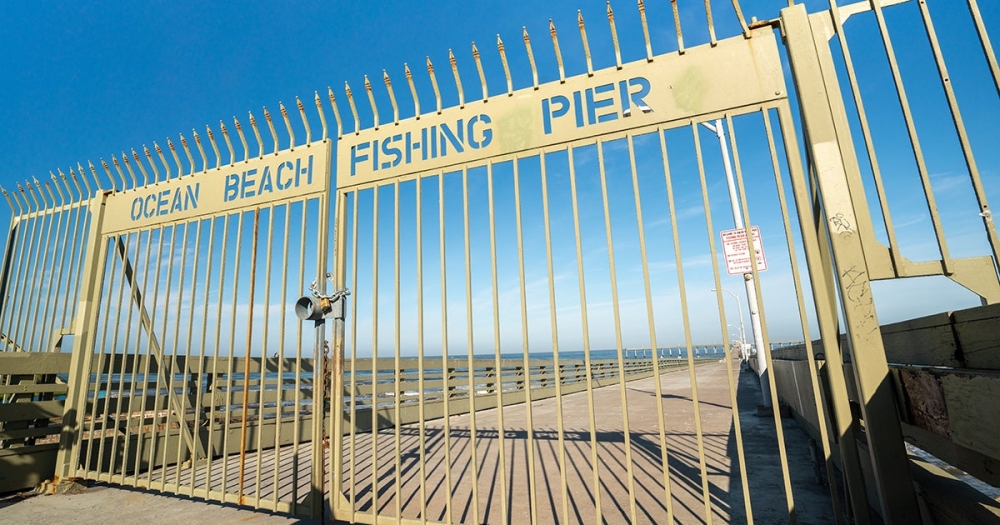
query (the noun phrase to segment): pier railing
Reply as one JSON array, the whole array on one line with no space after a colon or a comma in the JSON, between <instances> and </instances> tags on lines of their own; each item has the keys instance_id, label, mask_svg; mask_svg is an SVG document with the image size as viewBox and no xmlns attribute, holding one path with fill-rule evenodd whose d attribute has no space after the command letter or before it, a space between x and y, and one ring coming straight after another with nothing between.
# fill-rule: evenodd
<instances>
[{"instance_id":1,"label":"pier railing","mask_svg":"<svg viewBox=\"0 0 1000 525\"><path fill-rule=\"evenodd\" d=\"M158 374L157 362L146 356L94 356L89 392L111 393L95 399L91 396L85 408L82 460L89 469L135 476L144 471L183 462L194 454L186 449L183 425L207 456L218 457L239 453L244 420L248 429L244 452L311 441L310 427L314 412L315 359L250 358L249 368L244 358L203 358L177 355L172 365L175 374ZM525 402L525 389L530 387L532 401L555 397L558 391L565 395L587 390L588 378L594 388L619 382L617 359L574 360L528 360L503 360L481 359L470 361L427 358L422 373L417 358L345 361L345 370L355 370L353 376L345 374L343 415L346 429L361 432L371 430L373 419L378 428L419 422L419 402L423 400L425 421L444 417L445 397L450 415L497 407L499 389L504 407ZM33 484L52 475L57 442L35 445L33 439L59 434L63 400L54 399L42 402L5 405L4 421L28 418L23 430L5 430L1 437L9 441L5 456L45 453L47 468L39 470L37 463L30 468ZM652 357L628 357L622 362L626 382L651 377L655 371ZM663 373L687 368L687 360L677 356L660 358L659 369ZM30 389L52 394L66 391L65 384L32 385ZM149 370L149 374L118 374L108 370ZM718 358L707 353L695 363L711 362ZM31 355L33 365L38 369L40 356ZM246 405L243 401L245 385L249 385ZM242 371L251 370L246 383ZM69 354L51 354L55 359ZM329 404L330 391L323 394ZM183 416L175 408L183 407Z\"/></svg>"}]
</instances>

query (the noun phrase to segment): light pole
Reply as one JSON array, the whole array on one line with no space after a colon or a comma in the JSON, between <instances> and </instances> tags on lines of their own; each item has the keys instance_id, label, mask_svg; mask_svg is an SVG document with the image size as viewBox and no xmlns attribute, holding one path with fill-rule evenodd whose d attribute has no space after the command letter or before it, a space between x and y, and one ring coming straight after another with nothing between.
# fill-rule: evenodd
<instances>
[{"instance_id":1,"label":"light pole","mask_svg":"<svg viewBox=\"0 0 1000 525\"><path fill-rule=\"evenodd\" d=\"M748 356L743 318L743 313L740 299L738 295L724 288L722 290L731 296L737 301L738 307L738 311L740 322L741 357L745 360ZM718 290L713 288L710 291L714 293Z\"/></svg>"},{"instance_id":2,"label":"light pole","mask_svg":"<svg viewBox=\"0 0 1000 525\"><path fill-rule=\"evenodd\" d=\"M757 299L755 281L752 273L744 273L743 277L746 291L756 354L756 361L762 396L763 406L768 407L772 406L764 346ZM737 196L729 153L721 120L716 120L714 124L701 123L708 129L715 133L718 138L723 158L735 227L740 230L745 228L742 214ZM754 244L752 239L748 236L747 240L752 252ZM755 257L755 253L750 253L750 257Z\"/></svg>"},{"instance_id":3,"label":"light pole","mask_svg":"<svg viewBox=\"0 0 1000 525\"><path fill-rule=\"evenodd\" d=\"M741 360L744 364L746 362L749 356L749 352L746 346L745 334L741 329L738 335L741 343L740 354ZM730 324L726 325L734 330L737 328Z\"/></svg>"}]
</instances>

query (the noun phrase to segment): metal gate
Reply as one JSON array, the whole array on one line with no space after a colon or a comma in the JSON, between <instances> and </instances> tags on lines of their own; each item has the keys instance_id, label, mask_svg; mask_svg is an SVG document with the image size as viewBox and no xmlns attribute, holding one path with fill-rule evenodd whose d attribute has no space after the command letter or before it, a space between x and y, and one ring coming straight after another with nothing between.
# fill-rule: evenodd
<instances>
[{"instance_id":1,"label":"metal gate","mask_svg":"<svg viewBox=\"0 0 1000 525\"><path fill-rule=\"evenodd\" d=\"M383 123L375 110L372 127L341 136L338 147L337 287L353 290L343 334L337 333L335 351L345 359L343 399L334 398L334 436L344 438L333 453L333 516L354 522L531 523L571 522L654 523L753 519L752 486L764 469L780 480L779 515L796 513L782 424L776 410L771 431L776 463L748 466L742 431L748 401L756 407L757 392L738 389L739 362L727 353L698 355L696 342L729 340L716 220L729 227L730 194L710 191L726 181L720 159L732 153L737 224L751 235L743 165L752 164L757 185L769 179L779 206L794 284L781 299L798 306L801 335L809 336L786 185L800 204L809 202L775 35L768 24L740 36L662 56L647 55L645 60L622 64L615 37L617 65L594 71L581 18L587 74L565 78L556 29L550 25L560 72L559 81L514 91L508 71L507 93L489 94L483 77L482 100L465 101L454 55L450 55L459 106L443 109L433 66L427 62L438 110L400 122L390 79L386 78L395 118ZM754 285L752 312L759 315L757 348L769 348L763 291ZM764 404L778 406L772 378L764 374ZM757 283L763 261L751 256L745 279ZM625 353L629 347L649 349L641 358ZM705 379L726 387L705 390ZM681 344L676 357L662 348ZM358 115L350 91L346 93L353 115ZM769 366L769 353L761 350L761 363ZM736 492L720 502L719 490Z\"/></svg>"},{"instance_id":2,"label":"metal gate","mask_svg":"<svg viewBox=\"0 0 1000 525\"><path fill-rule=\"evenodd\" d=\"M291 306L309 283L321 294L326 263L325 242L330 207L327 198L331 143L326 137L313 142L302 103L298 103L307 140L298 146L284 106L280 107L289 133L288 148L283 150L269 114L264 111L274 142L264 143L252 113L249 120L259 147L253 157L239 121L234 122L244 150L239 159L224 124L219 124L230 154L224 165L211 128L206 131L216 157L210 168L199 134L192 132L202 162L197 164L184 136L179 137L189 163L183 163L171 141L172 167L158 146L159 165L146 148L147 164L136 155L134 167L123 153L124 172L113 158L122 188L99 192L91 201L90 242L82 267L81 307L76 312L76 342L68 397L59 474L157 490L285 512L315 514L321 505L323 465L322 403L325 342L322 321L313 332L291 317Z\"/></svg>"},{"instance_id":3,"label":"metal gate","mask_svg":"<svg viewBox=\"0 0 1000 525\"><path fill-rule=\"evenodd\" d=\"M18 440L20 455L52 451L58 414L62 415L56 474L358 523L466 523L869 522L869 508L893 524L921 521L871 289L874 280L942 274L991 303L1000 300L996 235L982 180L926 1L916 3L986 235L987 257L951 256L883 10L904 0L871 0L811 14L792 4L776 20L747 23L736 1L731 12L743 34L717 40L710 2L704 2L708 42L687 48L677 2L671 2L677 50L654 56L644 3L638 3L646 57L623 63L613 11L607 11L615 64L595 69L582 14L577 17L583 59L565 63L556 27L548 24L559 79L541 83L529 33L522 38L532 82L517 90L503 41L496 42L507 90L491 93L477 46L472 47L482 98L466 100L457 58L448 52L454 87L442 90L430 58L426 64L435 110L422 112L416 81L405 67L413 118L403 118L388 73L383 93L364 80L370 115L361 116L349 86L341 102L328 90L338 141L336 174L322 98L314 96L323 137L314 142L305 105L296 100L301 125L281 106L288 148L265 108L266 139L250 113L251 146L238 119L234 138L220 121L225 157L213 131L148 149L93 164L4 195L15 214L4 260L0 311L1 449ZM894 228L845 28L848 17L872 15L884 49L940 258L916 263L905 257ZM808 374L798 405L816 413L816 443L782 417L770 351L787 338L804 340ZM969 12L998 93L1000 76L979 7L968 0ZM14 354L45 351L53 356L29 370ZM752 342L746 336L738 286L745 290ZM793 100L785 83L784 51L795 87ZM866 192L878 195L877 214L868 206ZM570 62L587 71L567 76ZM809 341L819 332L821 352Z\"/></svg>"},{"instance_id":4,"label":"metal gate","mask_svg":"<svg viewBox=\"0 0 1000 525\"><path fill-rule=\"evenodd\" d=\"M902 257L890 233L889 251L876 240L828 41L835 36L844 44L843 19L874 10L899 83L881 9L897 2L875 2L838 7L809 16L802 5L788 7L776 21L748 24L733 1L743 35L716 41L710 4L705 2L710 43L686 49L676 2L673 6L678 51L654 57L642 1L640 5L646 59L622 64L613 12L607 8L616 65L594 70L582 14L578 20L587 73L567 78L555 25L548 26L560 78L540 85L529 34L522 35L533 79L531 86L515 91L503 41L496 42L506 76L506 92L490 93L476 45L471 50L482 86L482 99L466 101L455 55L448 51L458 104L444 109L434 66L426 62L437 112L423 112L410 69L405 69L416 117L402 120L388 73L383 76L394 118L381 120L370 81L364 81L373 124L363 130L349 86L345 93L355 127L338 142L336 286L355 291L334 340L345 388L335 390L334 406L331 504L333 516L353 522L489 523L735 521L780 520L868 522L869 507L894 524L920 521L870 287L872 280L921 275L945 275L988 300L996 301L995 232L974 163L969 166L995 257L951 259L935 215L942 262L912 263ZM788 256L746 256L743 273L754 325L763 405L779 405L771 370L767 312L795 310L809 365L808 381L820 429L812 457L826 466L826 492L818 510L801 471L803 441L787 436L776 409L769 432L770 464L760 464L759 423L751 421L751 455L745 442L747 390L740 388L737 360L700 360L694 342L729 339L722 253L717 231L735 224L746 244L758 219L782 231ZM775 28L781 26L801 113L791 110ZM944 83L947 77L925 3L918 2ZM809 323L816 321L824 343L821 364L814 359ZM752 214L748 202L768 192L770 212ZM765 264L788 272L785 281L760 277ZM924 166L919 169L932 215L936 213ZM839 342L838 299L847 334L846 345ZM798 147L797 116L807 139L804 153ZM996 69L980 18L979 35ZM666 358L663 346L679 344L682 350ZM769 490L774 498L749 497L754 490ZM966 158L972 160L967 138L959 131ZM800 261L807 262L809 284L800 275ZM714 302L706 302L702 288L714 291ZM641 359L627 348L646 348Z\"/></svg>"}]
</instances>

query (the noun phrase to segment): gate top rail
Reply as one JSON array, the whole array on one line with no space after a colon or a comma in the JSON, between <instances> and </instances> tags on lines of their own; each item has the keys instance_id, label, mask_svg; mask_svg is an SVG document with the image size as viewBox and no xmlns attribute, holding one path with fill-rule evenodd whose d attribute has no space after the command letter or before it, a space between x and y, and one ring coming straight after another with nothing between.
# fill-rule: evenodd
<instances>
[{"instance_id":1,"label":"gate top rail","mask_svg":"<svg viewBox=\"0 0 1000 525\"><path fill-rule=\"evenodd\" d=\"M110 164L103 156L99 160L103 176L89 159L85 169L82 162L68 168L68 175L61 169L49 173L51 181L40 181L35 177L16 184L16 189L8 190L0 185L0 190L12 212L14 220L60 211L88 201L98 193L115 194L148 188L179 179L198 176L278 154L282 151L295 151L296 147L309 147L316 142L326 142L328 138L328 127L320 95L315 91L314 102L320 125L320 138L315 141L305 105L299 97L295 97L295 107L301 120L304 137L298 140L289 111L282 102L278 103L280 117L284 124L284 137L280 136L271 114L265 105L262 110L270 141L264 139L253 111L248 111L248 120L257 152L253 154L241 121L233 115L233 125L243 149L234 148L232 136L224 121L220 120L218 128L229 156L222 153L214 129L209 125L205 126L205 136L211 149L212 159L206 153L205 142L196 129L192 128L191 135L197 153L196 157L188 140L183 133L178 133L179 149L169 136L166 143L172 163L158 142L154 140L152 150L144 143L141 148L142 155L133 148L118 155L112 153ZM183 151L186 162L180 156L178 149Z\"/></svg>"}]
</instances>

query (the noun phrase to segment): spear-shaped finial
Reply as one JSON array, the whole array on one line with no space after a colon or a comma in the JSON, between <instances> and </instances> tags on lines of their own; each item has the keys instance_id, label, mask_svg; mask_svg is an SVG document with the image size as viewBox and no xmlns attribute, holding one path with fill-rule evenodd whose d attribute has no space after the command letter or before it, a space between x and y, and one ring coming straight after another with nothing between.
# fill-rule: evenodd
<instances>
[{"instance_id":1,"label":"spear-shaped finial","mask_svg":"<svg viewBox=\"0 0 1000 525\"><path fill-rule=\"evenodd\" d=\"M377 106L375 102L374 96L372 90L371 83L367 75L364 75L364 87L373 113L374 123L374 128L377 129L380 127L380 119Z\"/></svg>"},{"instance_id":2,"label":"spear-shaped finial","mask_svg":"<svg viewBox=\"0 0 1000 525\"><path fill-rule=\"evenodd\" d=\"M325 115L323 108L322 101L319 95L318 96L318 90L314 92L314 101L321 121L322 131L322 141L326 142L328 135L328 127ZM307 134L309 133L307 127Z\"/></svg>"},{"instance_id":3,"label":"spear-shaped finial","mask_svg":"<svg viewBox=\"0 0 1000 525\"><path fill-rule=\"evenodd\" d=\"M190 149L186 139L182 134L178 134L183 148L189 161L190 167L190 174L193 174L195 171L195 163Z\"/></svg>"},{"instance_id":4,"label":"spear-shaped finial","mask_svg":"<svg viewBox=\"0 0 1000 525\"><path fill-rule=\"evenodd\" d=\"M408 64L404 63L404 72L411 92L414 105L414 110L415 118L418 119L420 118L420 107L419 98L415 86L410 68L409 69Z\"/></svg>"},{"instance_id":5,"label":"spear-shaped finial","mask_svg":"<svg viewBox=\"0 0 1000 525\"><path fill-rule=\"evenodd\" d=\"M641 23L643 30L644 37L646 48L646 53L647 61L649 62L653 61L653 57L649 32L644 3L644 0L638 0L638 8L640 15Z\"/></svg>"},{"instance_id":6,"label":"spear-shaped finial","mask_svg":"<svg viewBox=\"0 0 1000 525\"><path fill-rule=\"evenodd\" d=\"M228 150L230 154L230 166L234 165L235 161L235 154L233 146L226 127L223 121L220 119L220 131L224 138L227 145Z\"/></svg>"},{"instance_id":7,"label":"spear-shaped finial","mask_svg":"<svg viewBox=\"0 0 1000 525\"><path fill-rule=\"evenodd\" d=\"M442 102L439 89L438 83L434 71L434 67L428 55L426 59L427 68L432 84L433 89L435 94L436 102L436 110L439 115L442 110Z\"/></svg>"},{"instance_id":8,"label":"spear-shaped finial","mask_svg":"<svg viewBox=\"0 0 1000 525\"><path fill-rule=\"evenodd\" d=\"M296 104L300 114L304 127L306 134L305 145L309 146L311 142L311 131L308 120L305 113L304 106L302 102L298 96L295 97ZM319 109L321 110L321 106ZM293 143L294 146L294 140Z\"/></svg>"},{"instance_id":9,"label":"spear-shaped finial","mask_svg":"<svg viewBox=\"0 0 1000 525\"><path fill-rule=\"evenodd\" d=\"M276 155L279 150L279 140L270 114L266 107L263 107L263 112L265 120L268 125L269 129L271 133L274 145L274 149L273 153Z\"/></svg>"},{"instance_id":10,"label":"spear-shaped finial","mask_svg":"<svg viewBox=\"0 0 1000 525\"><path fill-rule=\"evenodd\" d=\"M500 56L504 71L507 85L507 92L508 96L513 96L512 79L505 51L504 44L499 34L497 34L497 48Z\"/></svg>"},{"instance_id":11,"label":"spear-shaped finial","mask_svg":"<svg viewBox=\"0 0 1000 525\"><path fill-rule=\"evenodd\" d=\"M488 100L488 88L481 60L480 54L476 45L475 42L472 42L472 52L474 60L475 61L482 87L482 98L484 102Z\"/></svg>"},{"instance_id":12,"label":"spear-shaped finial","mask_svg":"<svg viewBox=\"0 0 1000 525\"><path fill-rule=\"evenodd\" d=\"M247 161L249 156L249 150L246 138L240 122L234 114L233 118L235 129L236 129L242 145L244 153L244 161Z\"/></svg>"},{"instance_id":13,"label":"spear-shaped finial","mask_svg":"<svg viewBox=\"0 0 1000 525\"><path fill-rule=\"evenodd\" d=\"M391 83L390 77L385 69L383 69L383 80L390 98L390 100L393 110L393 123L398 125L399 117L399 112L397 103Z\"/></svg>"},{"instance_id":14,"label":"spear-shaped finial","mask_svg":"<svg viewBox=\"0 0 1000 525\"><path fill-rule=\"evenodd\" d=\"M593 68L592 57L585 27L584 19L582 15L582 11L578 9L578 25L584 50L587 67L588 76L593 76Z\"/></svg>"},{"instance_id":15,"label":"spear-shaped finial","mask_svg":"<svg viewBox=\"0 0 1000 525\"><path fill-rule=\"evenodd\" d=\"M355 129L354 131L357 135L360 131L360 122L355 102L354 101L351 89L346 80L345 83L345 91L354 120L355 124Z\"/></svg>"},{"instance_id":16,"label":"spear-shaped finial","mask_svg":"<svg viewBox=\"0 0 1000 525\"><path fill-rule=\"evenodd\" d=\"M289 135L290 145L290 150L294 150L295 145L295 141L294 132L291 126L290 121L287 110L283 104L283 103L279 101L279 109L281 113Z\"/></svg>"},{"instance_id":17,"label":"spear-shaped finial","mask_svg":"<svg viewBox=\"0 0 1000 525\"><path fill-rule=\"evenodd\" d=\"M549 29L554 49L559 71L559 76L561 84L565 82L565 71L560 48L558 40L557 33L553 20L550 17L549 22Z\"/></svg>"},{"instance_id":18,"label":"spear-shaped finial","mask_svg":"<svg viewBox=\"0 0 1000 525\"><path fill-rule=\"evenodd\" d=\"M332 87L328 86L328 95L335 118L337 125L337 134L338 138L342 137L343 133L343 129L342 122L338 107L336 103L334 92L332 91Z\"/></svg>"},{"instance_id":19,"label":"spear-shaped finial","mask_svg":"<svg viewBox=\"0 0 1000 525\"><path fill-rule=\"evenodd\" d=\"M531 69L532 70L533 86L536 90L539 88L538 75L529 35L525 27L523 27L523 39L526 49Z\"/></svg>"},{"instance_id":20,"label":"spear-shaped finial","mask_svg":"<svg viewBox=\"0 0 1000 525\"><path fill-rule=\"evenodd\" d=\"M609 0L607 1L607 15L609 22L616 59L616 65L617 69L622 69L622 62L620 48L613 11Z\"/></svg>"}]
</instances>

